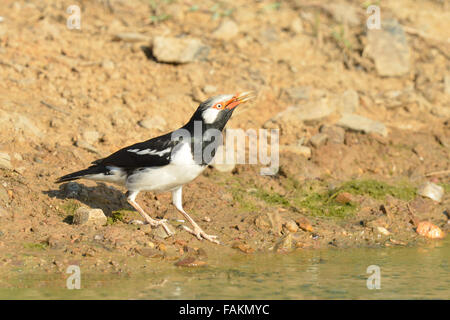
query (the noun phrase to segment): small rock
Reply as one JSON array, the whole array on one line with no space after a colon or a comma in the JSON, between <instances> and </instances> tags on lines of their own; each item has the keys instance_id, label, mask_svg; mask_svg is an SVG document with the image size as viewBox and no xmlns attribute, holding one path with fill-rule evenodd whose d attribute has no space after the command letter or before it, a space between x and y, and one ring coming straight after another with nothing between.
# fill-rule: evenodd
<instances>
[{"instance_id":1,"label":"small rock","mask_svg":"<svg viewBox=\"0 0 450 320\"><path fill-rule=\"evenodd\" d=\"M352 202L353 200L353 195L347 192L342 192L337 195L335 201L341 204L347 204Z\"/></svg>"},{"instance_id":2,"label":"small rock","mask_svg":"<svg viewBox=\"0 0 450 320\"><path fill-rule=\"evenodd\" d=\"M344 114L341 118L337 123L337 125L345 128L357 131L361 131L367 133L376 133L386 137L388 133L386 127L383 123L366 118L365 117L353 114Z\"/></svg>"},{"instance_id":3,"label":"small rock","mask_svg":"<svg viewBox=\"0 0 450 320\"><path fill-rule=\"evenodd\" d=\"M378 232L386 236L389 236L390 234L390 233L386 228L378 226L377 229Z\"/></svg>"},{"instance_id":4,"label":"small rock","mask_svg":"<svg viewBox=\"0 0 450 320\"><path fill-rule=\"evenodd\" d=\"M321 146L326 143L326 142L328 138L329 137L325 134L323 133L319 133L310 138L310 140L311 144L316 148L320 147Z\"/></svg>"},{"instance_id":5,"label":"small rock","mask_svg":"<svg viewBox=\"0 0 450 320\"><path fill-rule=\"evenodd\" d=\"M98 234L94 236L94 240L99 241L100 241L104 240L104 236L99 234Z\"/></svg>"},{"instance_id":6,"label":"small rock","mask_svg":"<svg viewBox=\"0 0 450 320\"><path fill-rule=\"evenodd\" d=\"M290 98L295 101L304 100L309 100L311 88L309 87L295 87L291 88L285 89L285 91L289 98Z\"/></svg>"},{"instance_id":7,"label":"small rock","mask_svg":"<svg viewBox=\"0 0 450 320\"><path fill-rule=\"evenodd\" d=\"M82 136L83 140L90 144L95 144L100 138L100 134L96 131L90 130L86 130L82 132Z\"/></svg>"},{"instance_id":8,"label":"small rock","mask_svg":"<svg viewBox=\"0 0 450 320\"><path fill-rule=\"evenodd\" d=\"M107 221L107 218L101 209L93 209L85 207L81 207L76 210L74 214L73 221L74 224L83 225L94 225L101 226L106 225Z\"/></svg>"},{"instance_id":9,"label":"small rock","mask_svg":"<svg viewBox=\"0 0 450 320\"><path fill-rule=\"evenodd\" d=\"M424 197L426 197L438 202L441 202L442 198L444 194L444 189L440 186L431 182L426 182L418 188L418 194Z\"/></svg>"},{"instance_id":10,"label":"small rock","mask_svg":"<svg viewBox=\"0 0 450 320\"><path fill-rule=\"evenodd\" d=\"M297 123L301 121L310 121L319 120L328 116L332 114L335 110L335 108L328 105L325 100L321 100L317 101L306 102L305 104L294 106L289 107L285 110L276 115L271 121L278 123Z\"/></svg>"},{"instance_id":11,"label":"small rock","mask_svg":"<svg viewBox=\"0 0 450 320\"><path fill-rule=\"evenodd\" d=\"M299 17L295 17L297 18L293 19L291 23L289 28L293 33L297 34L301 34L303 31L304 30L303 25L302 19Z\"/></svg>"},{"instance_id":12,"label":"small rock","mask_svg":"<svg viewBox=\"0 0 450 320\"><path fill-rule=\"evenodd\" d=\"M139 121L138 124L142 127L146 129L156 129L160 131L164 131L166 129L167 123L165 119L162 117L157 115L156 116L148 117L144 118L144 119Z\"/></svg>"},{"instance_id":13,"label":"small rock","mask_svg":"<svg viewBox=\"0 0 450 320\"><path fill-rule=\"evenodd\" d=\"M151 37L141 34L137 33L130 32L126 33L119 33L114 36L113 40L117 41L132 42L148 42L148 44L151 40Z\"/></svg>"},{"instance_id":14,"label":"small rock","mask_svg":"<svg viewBox=\"0 0 450 320\"><path fill-rule=\"evenodd\" d=\"M322 133L326 134L328 138L328 143L339 144L343 144L345 140L345 131L343 128L336 126L326 126L324 125L320 127L319 131Z\"/></svg>"},{"instance_id":15,"label":"small rock","mask_svg":"<svg viewBox=\"0 0 450 320\"><path fill-rule=\"evenodd\" d=\"M364 54L370 57L374 60L376 69L379 75L382 76L392 77L406 75L410 69L410 59L411 55L403 27L394 19L387 19L382 21L382 30L372 29L367 31L367 45L364 50Z\"/></svg>"},{"instance_id":16,"label":"small rock","mask_svg":"<svg viewBox=\"0 0 450 320\"><path fill-rule=\"evenodd\" d=\"M334 103L336 104L336 108L338 112L342 114L347 113L354 113L359 107L359 97L358 93L354 90L348 90L343 93L343 94L339 96L334 99Z\"/></svg>"},{"instance_id":17,"label":"small rock","mask_svg":"<svg viewBox=\"0 0 450 320\"><path fill-rule=\"evenodd\" d=\"M9 201L9 196L7 191L4 187L0 185L0 201L6 203Z\"/></svg>"},{"instance_id":18,"label":"small rock","mask_svg":"<svg viewBox=\"0 0 450 320\"><path fill-rule=\"evenodd\" d=\"M209 55L210 48L197 39L181 38L171 38L158 36L153 39L153 55L159 62L174 63L187 63L199 60L203 60Z\"/></svg>"},{"instance_id":19,"label":"small rock","mask_svg":"<svg viewBox=\"0 0 450 320\"><path fill-rule=\"evenodd\" d=\"M249 246L248 244L237 242L236 242L232 244L232 248L237 249L238 249L243 252L249 254L254 252L254 249Z\"/></svg>"},{"instance_id":20,"label":"small rock","mask_svg":"<svg viewBox=\"0 0 450 320\"><path fill-rule=\"evenodd\" d=\"M11 158L10 157L7 153L1 152L0 153L0 169L4 169L11 170L13 169L11 162Z\"/></svg>"},{"instance_id":21,"label":"small rock","mask_svg":"<svg viewBox=\"0 0 450 320\"><path fill-rule=\"evenodd\" d=\"M75 144L78 147L84 149L93 153L98 153L98 150L91 144L86 141L82 140L77 140Z\"/></svg>"},{"instance_id":22,"label":"small rock","mask_svg":"<svg viewBox=\"0 0 450 320\"><path fill-rule=\"evenodd\" d=\"M239 27L238 26L234 21L230 20L224 20L220 25L212 34L213 37L217 39L224 40L229 40L234 38L238 35L239 31Z\"/></svg>"},{"instance_id":23,"label":"small rock","mask_svg":"<svg viewBox=\"0 0 450 320\"><path fill-rule=\"evenodd\" d=\"M289 145L284 145L280 146L280 152L291 152L304 157L306 158L310 158L311 156L311 150L310 148L305 146Z\"/></svg>"},{"instance_id":24,"label":"small rock","mask_svg":"<svg viewBox=\"0 0 450 320\"><path fill-rule=\"evenodd\" d=\"M296 221L300 228L305 231L312 232L313 232L313 228L308 219L304 217L300 217L296 219Z\"/></svg>"},{"instance_id":25,"label":"small rock","mask_svg":"<svg viewBox=\"0 0 450 320\"><path fill-rule=\"evenodd\" d=\"M286 229L290 232L294 233L298 231L298 229L299 229L297 224L292 220L287 220L289 221L286 221L284 225Z\"/></svg>"},{"instance_id":26,"label":"small rock","mask_svg":"<svg viewBox=\"0 0 450 320\"><path fill-rule=\"evenodd\" d=\"M175 263L175 266L190 267L199 267L206 266L207 264L206 262L199 260L192 256L189 256L185 258L180 260Z\"/></svg>"},{"instance_id":27,"label":"small rock","mask_svg":"<svg viewBox=\"0 0 450 320\"><path fill-rule=\"evenodd\" d=\"M105 70L114 70L115 66L114 62L110 60L104 60L101 65Z\"/></svg>"},{"instance_id":28,"label":"small rock","mask_svg":"<svg viewBox=\"0 0 450 320\"><path fill-rule=\"evenodd\" d=\"M205 85L203 89L203 91L204 93L210 95L208 94L212 94L216 92L217 92L217 87L216 87L212 85Z\"/></svg>"},{"instance_id":29,"label":"small rock","mask_svg":"<svg viewBox=\"0 0 450 320\"><path fill-rule=\"evenodd\" d=\"M423 221L418 223L416 230L417 233L422 236L433 239L441 239L445 237L445 232L444 232L438 227L430 222L426 221Z\"/></svg>"}]
</instances>

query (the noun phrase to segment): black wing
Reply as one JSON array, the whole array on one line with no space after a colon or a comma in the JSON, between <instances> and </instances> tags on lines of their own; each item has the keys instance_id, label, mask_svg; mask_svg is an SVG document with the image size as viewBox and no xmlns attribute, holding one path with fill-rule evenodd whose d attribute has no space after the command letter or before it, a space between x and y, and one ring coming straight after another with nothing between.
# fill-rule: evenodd
<instances>
[{"instance_id":1,"label":"black wing","mask_svg":"<svg viewBox=\"0 0 450 320\"><path fill-rule=\"evenodd\" d=\"M139 143L126 147L116 152L105 158L94 161L93 164L108 166L115 166L127 169L133 169L143 167L154 167L163 166L169 164L171 157L173 148L179 143L179 140L172 140L171 137L172 132L164 135Z\"/></svg>"}]
</instances>

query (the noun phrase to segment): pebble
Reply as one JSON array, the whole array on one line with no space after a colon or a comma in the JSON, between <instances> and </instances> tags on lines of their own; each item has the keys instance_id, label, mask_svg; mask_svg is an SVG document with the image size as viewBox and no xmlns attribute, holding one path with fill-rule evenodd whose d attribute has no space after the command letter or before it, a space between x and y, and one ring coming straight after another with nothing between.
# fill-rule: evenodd
<instances>
[{"instance_id":1,"label":"pebble","mask_svg":"<svg viewBox=\"0 0 450 320\"><path fill-rule=\"evenodd\" d=\"M438 227L430 222L426 221L423 221L418 223L416 230L417 233L422 236L433 239L441 239L445 237L445 232L444 232Z\"/></svg>"},{"instance_id":2,"label":"pebble","mask_svg":"<svg viewBox=\"0 0 450 320\"><path fill-rule=\"evenodd\" d=\"M101 226L106 225L107 221L107 218L101 209L93 209L85 207L81 207L76 210L74 214L73 221L74 224L83 225L94 225Z\"/></svg>"},{"instance_id":3,"label":"pebble","mask_svg":"<svg viewBox=\"0 0 450 320\"><path fill-rule=\"evenodd\" d=\"M106 70L114 70L115 66L114 62L110 60L103 60L101 66Z\"/></svg>"},{"instance_id":4,"label":"pebble","mask_svg":"<svg viewBox=\"0 0 450 320\"><path fill-rule=\"evenodd\" d=\"M157 61L168 63L187 63L200 60L205 60L209 53L210 48L202 43L199 39L185 38L172 38L159 36L154 38L153 43L153 54Z\"/></svg>"},{"instance_id":5,"label":"pebble","mask_svg":"<svg viewBox=\"0 0 450 320\"><path fill-rule=\"evenodd\" d=\"M426 197L438 202L441 202L442 198L444 194L444 190L443 187L431 182L427 182L418 187L418 194L424 197Z\"/></svg>"},{"instance_id":6,"label":"pebble","mask_svg":"<svg viewBox=\"0 0 450 320\"><path fill-rule=\"evenodd\" d=\"M310 138L310 143L316 148L317 148L325 144L328 139L328 136L324 133L318 133Z\"/></svg>"},{"instance_id":7,"label":"pebble","mask_svg":"<svg viewBox=\"0 0 450 320\"><path fill-rule=\"evenodd\" d=\"M240 250L241 252L249 254L250 253L254 253L252 252L256 251L247 244L239 242L236 242L232 244L232 248Z\"/></svg>"},{"instance_id":8,"label":"pebble","mask_svg":"<svg viewBox=\"0 0 450 320\"><path fill-rule=\"evenodd\" d=\"M345 140L345 131L343 128L336 126L328 126L324 125L320 127L319 132L326 134L328 138L328 143L339 144L343 144Z\"/></svg>"},{"instance_id":9,"label":"pebble","mask_svg":"<svg viewBox=\"0 0 450 320\"><path fill-rule=\"evenodd\" d=\"M337 111L342 114L347 113L354 113L359 107L359 97L358 93L354 90L348 90L343 93L343 94L336 97L334 101L335 102Z\"/></svg>"},{"instance_id":10,"label":"pebble","mask_svg":"<svg viewBox=\"0 0 450 320\"><path fill-rule=\"evenodd\" d=\"M324 118L332 114L335 110L335 108L327 104L326 101L321 99L316 101L307 102L304 104L289 107L285 110L276 115L271 121L277 123L286 123L293 122L297 123L301 121L310 121L319 120Z\"/></svg>"},{"instance_id":11,"label":"pebble","mask_svg":"<svg viewBox=\"0 0 450 320\"><path fill-rule=\"evenodd\" d=\"M313 232L313 228L309 221L306 217L300 217L296 219L296 222L302 230L310 232Z\"/></svg>"},{"instance_id":12,"label":"pebble","mask_svg":"<svg viewBox=\"0 0 450 320\"><path fill-rule=\"evenodd\" d=\"M13 167L11 163L11 159L8 153L0 152L0 169L4 169L11 170L13 169Z\"/></svg>"},{"instance_id":13,"label":"pebble","mask_svg":"<svg viewBox=\"0 0 450 320\"><path fill-rule=\"evenodd\" d=\"M113 38L113 40L117 41L132 42L149 42L151 41L151 37L138 33L128 32L126 33L120 33L116 34Z\"/></svg>"},{"instance_id":14,"label":"pebble","mask_svg":"<svg viewBox=\"0 0 450 320\"><path fill-rule=\"evenodd\" d=\"M353 114L344 114L341 118L337 123L337 125L350 130L361 131L367 133L376 133L386 137L388 133L386 126L381 122L375 121L359 115Z\"/></svg>"},{"instance_id":15,"label":"pebble","mask_svg":"<svg viewBox=\"0 0 450 320\"><path fill-rule=\"evenodd\" d=\"M224 40L229 40L234 38L238 35L239 31L239 27L238 26L234 21L228 19L223 21L220 25L212 34L213 37L217 39Z\"/></svg>"},{"instance_id":16,"label":"pebble","mask_svg":"<svg viewBox=\"0 0 450 320\"><path fill-rule=\"evenodd\" d=\"M169 237L169 236L162 226L160 224L157 228L153 229L153 235L154 235L163 239L165 239ZM172 230L172 234L175 234L175 232L168 223L167 225L171 232Z\"/></svg>"},{"instance_id":17,"label":"pebble","mask_svg":"<svg viewBox=\"0 0 450 320\"><path fill-rule=\"evenodd\" d=\"M86 130L82 132L82 136L83 140L90 144L94 144L95 143L100 139L100 134L96 131L90 130Z\"/></svg>"},{"instance_id":18,"label":"pebble","mask_svg":"<svg viewBox=\"0 0 450 320\"><path fill-rule=\"evenodd\" d=\"M295 221L291 220L287 220L289 221L286 221L284 225L287 230L293 233L297 232L299 228L298 227L298 226Z\"/></svg>"},{"instance_id":19,"label":"pebble","mask_svg":"<svg viewBox=\"0 0 450 320\"><path fill-rule=\"evenodd\" d=\"M311 88L309 87L294 87L286 89L285 90L285 91L289 98L290 98L295 101L304 100L309 100Z\"/></svg>"},{"instance_id":20,"label":"pebble","mask_svg":"<svg viewBox=\"0 0 450 320\"><path fill-rule=\"evenodd\" d=\"M367 44L364 50L364 54L370 57L374 60L377 73L381 76L393 77L398 76L402 76L408 73L410 69L410 61L411 51L408 45L404 30L397 20L393 19L384 19L382 23L381 30L373 29L367 31Z\"/></svg>"},{"instance_id":21,"label":"pebble","mask_svg":"<svg viewBox=\"0 0 450 320\"><path fill-rule=\"evenodd\" d=\"M342 204L346 204L351 203L353 199L353 195L347 192L340 192L336 197L335 201Z\"/></svg>"},{"instance_id":22,"label":"pebble","mask_svg":"<svg viewBox=\"0 0 450 320\"><path fill-rule=\"evenodd\" d=\"M289 28L293 33L297 34L301 34L303 31L304 30L303 25L302 19L299 17L295 17L297 18L293 19L291 23Z\"/></svg>"},{"instance_id":23,"label":"pebble","mask_svg":"<svg viewBox=\"0 0 450 320\"><path fill-rule=\"evenodd\" d=\"M0 185L0 201L5 202L5 203L9 201L9 196L7 191L4 187Z\"/></svg>"},{"instance_id":24,"label":"pebble","mask_svg":"<svg viewBox=\"0 0 450 320\"><path fill-rule=\"evenodd\" d=\"M206 85L203 87L203 91L204 93L210 95L208 94L212 94L216 92L217 92L217 87L212 85Z\"/></svg>"},{"instance_id":25,"label":"pebble","mask_svg":"<svg viewBox=\"0 0 450 320\"><path fill-rule=\"evenodd\" d=\"M389 236L390 234L390 233L386 228L378 226L377 229L378 232L386 236Z\"/></svg>"},{"instance_id":26,"label":"pebble","mask_svg":"<svg viewBox=\"0 0 450 320\"><path fill-rule=\"evenodd\" d=\"M164 131L166 128L167 124L166 120L163 117L156 115L155 116L147 117L143 119L138 122L139 126L146 129L156 129L160 131Z\"/></svg>"}]
</instances>

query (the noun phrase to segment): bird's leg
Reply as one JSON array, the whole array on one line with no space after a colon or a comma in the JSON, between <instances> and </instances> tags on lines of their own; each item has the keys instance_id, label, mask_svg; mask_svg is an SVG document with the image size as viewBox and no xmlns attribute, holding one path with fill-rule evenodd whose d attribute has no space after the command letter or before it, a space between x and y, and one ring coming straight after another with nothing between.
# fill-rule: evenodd
<instances>
[{"instance_id":1,"label":"bird's leg","mask_svg":"<svg viewBox=\"0 0 450 320\"><path fill-rule=\"evenodd\" d=\"M186 226L183 226L184 229L190 233L194 235L200 240L205 239L217 244L221 244L220 243L217 239L216 241L217 236L211 235L206 234L198 225L184 210L182 206L182 187L180 187L172 191L172 195L173 203L177 210L190 222L193 227L193 230Z\"/></svg>"},{"instance_id":2,"label":"bird's leg","mask_svg":"<svg viewBox=\"0 0 450 320\"><path fill-rule=\"evenodd\" d=\"M169 228L166 223L168 221L164 219L158 220L151 218L139 205L135 200L136 196L137 196L138 192L127 192L127 200L129 204L133 206L141 215L151 226L156 227L160 225L162 226L168 235L168 236L172 236L173 234Z\"/></svg>"}]
</instances>

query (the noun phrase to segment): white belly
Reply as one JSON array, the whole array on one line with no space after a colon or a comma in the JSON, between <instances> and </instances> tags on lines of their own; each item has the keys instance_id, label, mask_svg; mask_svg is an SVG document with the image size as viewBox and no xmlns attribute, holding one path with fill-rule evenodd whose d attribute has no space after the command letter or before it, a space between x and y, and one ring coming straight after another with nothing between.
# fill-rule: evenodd
<instances>
[{"instance_id":1,"label":"white belly","mask_svg":"<svg viewBox=\"0 0 450 320\"><path fill-rule=\"evenodd\" d=\"M167 191L192 181L204 170L205 166L191 165L185 165L169 164L169 165L162 167L149 168L141 169L128 177L124 186L129 190L134 191Z\"/></svg>"}]
</instances>

